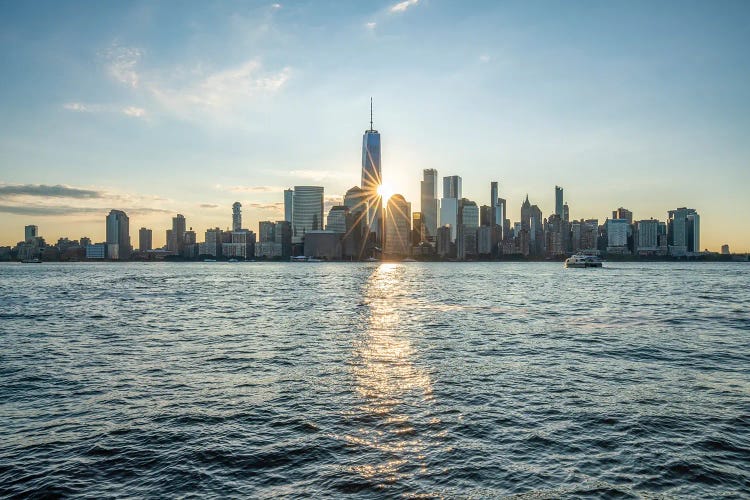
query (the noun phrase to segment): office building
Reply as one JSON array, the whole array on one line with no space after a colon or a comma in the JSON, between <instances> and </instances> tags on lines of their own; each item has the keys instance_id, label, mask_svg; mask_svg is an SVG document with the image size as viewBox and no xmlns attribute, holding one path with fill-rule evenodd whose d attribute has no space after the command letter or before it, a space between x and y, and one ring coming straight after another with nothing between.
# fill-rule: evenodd
<instances>
[{"instance_id":1,"label":"office building","mask_svg":"<svg viewBox=\"0 0 750 500\"><path fill-rule=\"evenodd\" d=\"M199 255L217 257L221 256L223 233L219 227L212 229L205 230L205 238L204 243L199 243Z\"/></svg>"},{"instance_id":2,"label":"office building","mask_svg":"<svg viewBox=\"0 0 750 500\"><path fill-rule=\"evenodd\" d=\"M347 230L347 216L349 212L349 207L343 205L332 206L329 211L326 222L326 230L344 234Z\"/></svg>"},{"instance_id":3,"label":"office building","mask_svg":"<svg viewBox=\"0 0 750 500\"><path fill-rule=\"evenodd\" d=\"M652 219L636 221L635 242L636 253L641 255L654 254L659 250L658 234L659 232L659 221Z\"/></svg>"},{"instance_id":4,"label":"office building","mask_svg":"<svg viewBox=\"0 0 750 500\"><path fill-rule=\"evenodd\" d=\"M390 198L387 205L385 230L386 234L384 252L387 256L394 257L404 257L410 255L411 241L411 204L406 201L402 195L398 194L394 194Z\"/></svg>"},{"instance_id":5,"label":"office building","mask_svg":"<svg viewBox=\"0 0 750 500\"><path fill-rule=\"evenodd\" d=\"M440 223L441 227L449 227L450 231L450 237L451 241L455 241L457 224L458 210L458 199L454 198L442 198L440 204Z\"/></svg>"},{"instance_id":6,"label":"office building","mask_svg":"<svg viewBox=\"0 0 750 500\"><path fill-rule=\"evenodd\" d=\"M129 219L125 212L118 210L111 210L109 214L106 218L106 232L107 258L114 260L125 260L129 259L132 248L130 243L129 226Z\"/></svg>"},{"instance_id":7,"label":"office building","mask_svg":"<svg viewBox=\"0 0 750 500\"><path fill-rule=\"evenodd\" d=\"M304 256L314 258L329 260L341 260L342 256L342 235L339 233L321 230L314 230L307 232L304 241Z\"/></svg>"},{"instance_id":8,"label":"office building","mask_svg":"<svg viewBox=\"0 0 750 500\"><path fill-rule=\"evenodd\" d=\"M222 235L221 251L221 255L228 258L243 259L251 259L255 254L256 235L253 232L245 229L237 231L232 231L228 236L229 241L225 241L224 235Z\"/></svg>"},{"instance_id":9,"label":"office building","mask_svg":"<svg viewBox=\"0 0 750 500\"><path fill-rule=\"evenodd\" d=\"M668 218L666 226L667 232L668 250L670 255L677 256L684 256L689 253L700 252L700 220L698 214L694 209L682 207L677 209L668 211Z\"/></svg>"},{"instance_id":10,"label":"office building","mask_svg":"<svg viewBox=\"0 0 750 500\"><path fill-rule=\"evenodd\" d=\"M424 223L423 214L416 211L412 213L412 246L417 246L422 242L427 241L426 237L427 237Z\"/></svg>"},{"instance_id":11,"label":"office building","mask_svg":"<svg viewBox=\"0 0 750 500\"><path fill-rule=\"evenodd\" d=\"M633 224L633 216L632 212L624 208L620 207L618 209L612 212L612 219L622 219L626 220L629 225Z\"/></svg>"},{"instance_id":12,"label":"office building","mask_svg":"<svg viewBox=\"0 0 750 500\"><path fill-rule=\"evenodd\" d=\"M167 250L175 254L181 254L184 244L184 237L186 229L186 219L182 214L178 214L172 218L172 229L167 231Z\"/></svg>"},{"instance_id":13,"label":"office building","mask_svg":"<svg viewBox=\"0 0 750 500\"><path fill-rule=\"evenodd\" d=\"M447 176L443 178L443 198L449 198L462 199L462 178L459 176L453 175L455 176Z\"/></svg>"},{"instance_id":14,"label":"office building","mask_svg":"<svg viewBox=\"0 0 750 500\"><path fill-rule=\"evenodd\" d=\"M317 186L294 186L292 222L292 243L301 243L306 233L315 230L322 230L323 226L324 194L324 188Z\"/></svg>"},{"instance_id":15,"label":"office building","mask_svg":"<svg viewBox=\"0 0 750 500\"><path fill-rule=\"evenodd\" d=\"M242 223L241 206L240 202L235 202L232 206L232 231L240 231L242 228Z\"/></svg>"},{"instance_id":16,"label":"office building","mask_svg":"<svg viewBox=\"0 0 750 500\"><path fill-rule=\"evenodd\" d=\"M423 241L429 240L433 242L437 234L438 220L438 172L434 169L423 169L423 179L420 186L421 190L421 196L420 198L423 230L424 234Z\"/></svg>"},{"instance_id":17,"label":"office building","mask_svg":"<svg viewBox=\"0 0 750 500\"><path fill-rule=\"evenodd\" d=\"M362 153L361 187L365 197L368 201L367 216L367 224L372 232L376 234L376 240L380 241L382 234L382 201L378 193L378 187L382 184L381 167L381 141L379 132L373 128L372 113L372 99L371 102L371 113L370 128L363 134Z\"/></svg>"},{"instance_id":18,"label":"office building","mask_svg":"<svg viewBox=\"0 0 750 500\"><path fill-rule=\"evenodd\" d=\"M25 234L24 241L27 242L31 240L32 240L38 236L38 226L34 225L26 225L24 229L24 236Z\"/></svg>"},{"instance_id":19,"label":"office building","mask_svg":"<svg viewBox=\"0 0 750 500\"><path fill-rule=\"evenodd\" d=\"M607 252L615 254L628 254L628 234L630 225L626 219L608 219L606 223L607 239Z\"/></svg>"},{"instance_id":20,"label":"office building","mask_svg":"<svg viewBox=\"0 0 750 500\"><path fill-rule=\"evenodd\" d=\"M293 223L292 216L293 218L293 207L294 189L285 189L284 192L284 219L288 222Z\"/></svg>"},{"instance_id":21,"label":"office building","mask_svg":"<svg viewBox=\"0 0 750 500\"><path fill-rule=\"evenodd\" d=\"M152 230L144 227L139 228L139 251L144 252L152 249Z\"/></svg>"},{"instance_id":22,"label":"office building","mask_svg":"<svg viewBox=\"0 0 750 500\"><path fill-rule=\"evenodd\" d=\"M563 207L564 203L563 196L563 188L555 185L555 215L558 215L562 221L563 215Z\"/></svg>"},{"instance_id":23,"label":"office building","mask_svg":"<svg viewBox=\"0 0 750 500\"><path fill-rule=\"evenodd\" d=\"M345 193L343 203L349 209L350 213L360 212L363 213L367 213L368 205L363 189L355 185Z\"/></svg>"},{"instance_id":24,"label":"office building","mask_svg":"<svg viewBox=\"0 0 750 500\"><path fill-rule=\"evenodd\" d=\"M275 241L275 233L276 223L269 221L259 221L259 228L258 239L260 243L269 243Z\"/></svg>"}]
</instances>

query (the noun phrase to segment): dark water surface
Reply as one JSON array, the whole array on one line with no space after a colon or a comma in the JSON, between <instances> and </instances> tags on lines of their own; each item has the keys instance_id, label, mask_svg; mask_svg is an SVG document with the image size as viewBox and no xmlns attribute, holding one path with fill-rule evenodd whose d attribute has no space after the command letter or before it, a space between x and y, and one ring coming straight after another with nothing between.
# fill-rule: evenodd
<instances>
[{"instance_id":1,"label":"dark water surface","mask_svg":"<svg viewBox=\"0 0 750 500\"><path fill-rule=\"evenodd\" d=\"M750 266L745 264L609 263L605 269L564 270L560 263L396 264L170 263L83 264L0 265L0 495L163 496L237 497L336 496L354 492L368 496L487 497L520 495L535 498L581 496L747 497L750 493Z\"/></svg>"}]
</instances>

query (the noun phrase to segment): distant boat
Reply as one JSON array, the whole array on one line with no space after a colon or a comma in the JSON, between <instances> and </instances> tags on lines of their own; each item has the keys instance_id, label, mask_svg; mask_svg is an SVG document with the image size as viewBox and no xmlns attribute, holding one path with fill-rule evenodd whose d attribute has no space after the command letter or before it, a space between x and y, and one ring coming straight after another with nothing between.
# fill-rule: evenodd
<instances>
[{"instance_id":1,"label":"distant boat","mask_svg":"<svg viewBox=\"0 0 750 500\"><path fill-rule=\"evenodd\" d=\"M216 262L216 259L205 259L202 261L207 262Z\"/></svg>"},{"instance_id":2,"label":"distant boat","mask_svg":"<svg viewBox=\"0 0 750 500\"><path fill-rule=\"evenodd\" d=\"M602 267L602 262L597 256L593 255L587 255L578 253L572 256L565 260L565 268L581 268L598 267Z\"/></svg>"},{"instance_id":3,"label":"distant boat","mask_svg":"<svg viewBox=\"0 0 750 500\"><path fill-rule=\"evenodd\" d=\"M310 258L307 259L307 262L323 262L323 260L322 259L310 257Z\"/></svg>"},{"instance_id":4,"label":"distant boat","mask_svg":"<svg viewBox=\"0 0 750 500\"><path fill-rule=\"evenodd\" d=\"M24 259L20 262L25 263L41 263L42 261L38 258L33 258L31 259Z\"/></svg>"},{"instance_id":5,"label":"distant boat","mask_svg":"<svg viewBox=\"0 0 750 500\"><path fill-rule=\"evenodd\" d=\"M379 259L372 257L370 257L366 259L366 262L375 262L379 261Z\"/></svg>"},{"instance_id":6,"label":"distant boat","mask_svg":"<svg viewBox=\"0 0 750 500\"><path fill-rule=\"evenodd\" d=\"M238 259L233 258L228 260L229 263L234 263L238 262Z\"/></svg>"}]
</instances>

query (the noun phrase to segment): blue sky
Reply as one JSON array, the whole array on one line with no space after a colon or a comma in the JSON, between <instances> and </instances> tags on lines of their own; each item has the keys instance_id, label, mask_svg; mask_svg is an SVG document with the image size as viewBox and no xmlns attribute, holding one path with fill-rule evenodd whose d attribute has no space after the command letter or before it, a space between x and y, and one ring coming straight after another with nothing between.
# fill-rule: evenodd
<instances>
[{"instance_id":1,"label":"blue sky","mask_svg":"<svg viewBox=\"0 0 750 500\"><path fill-rule=\"evenodd\" d=\"M668 209L689 205L702 215L702 246L716 250L726 242L736 251L750 250L750 142L750 2L458 2L414 0L405 2L1 2L0 33L0 245L22 240L23 224L36 223L48 241L61 236L103 238L105 213L111 208L125 209L131 216L131 236L136 239L138 226L152 227L158 245L176 212L183 213L194 230L230 225L232 201L243 202L246 226L257 230L257 221L281 217L282 188L300 184L324 185L331 203L359 180L361 134L368 125L369 97L375 99L375 125L382 134L384 180L419 208L419 182L423 168L436 168L440 175L462 175L465 197L488 204L490 180L498 180L514 221L526 193L547 215L553 208L555 183L564 187L573 218L604 218L621 205L633 211L636 218L665 218Z\"/></svg>"}]
</instances>

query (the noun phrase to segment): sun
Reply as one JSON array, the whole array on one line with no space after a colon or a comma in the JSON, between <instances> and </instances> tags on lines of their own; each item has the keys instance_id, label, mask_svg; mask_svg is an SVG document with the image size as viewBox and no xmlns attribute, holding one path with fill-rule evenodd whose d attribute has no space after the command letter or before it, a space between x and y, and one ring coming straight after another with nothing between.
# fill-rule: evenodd
<instances>
[{"instance_id":1,"label":"sun","mask_svg":"<svg viewBox=\"0 0 750 500\"><path fill-rule=\"evenodd\" d=\"M394 192L388 184L382 183L377 188L377 193L381 198L385 204Z\"/></svg>"}]
</instances>

